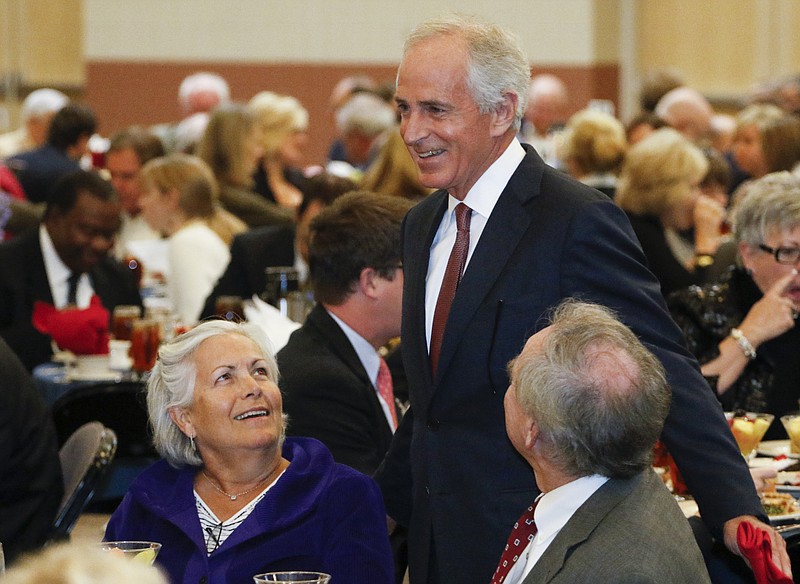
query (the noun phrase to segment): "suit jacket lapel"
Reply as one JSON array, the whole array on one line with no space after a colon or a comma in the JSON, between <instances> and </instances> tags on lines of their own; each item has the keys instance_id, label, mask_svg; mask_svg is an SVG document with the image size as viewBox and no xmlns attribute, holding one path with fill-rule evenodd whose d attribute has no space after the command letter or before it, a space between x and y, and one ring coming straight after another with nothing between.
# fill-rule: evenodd
<instances>
[{"instance_id":1,"label":"suit jacket lapel","mask_svg":"<svg viewBox=\"0 0 800 584\"><path fill-rule=\"evenodd\" d=\"M563 567L573 549L586 541L599 523L642 482L643 473L629 480L615 479L610 479L581 506L554 539L523 581L523 584L545 583L551 581Z\"/></svg>"},{"instance_id":2,"label":"suit jacket lapel","mask_svg":"<svg viewBox=\"0 0 800 584\"><path fill-rule=\"evenodd\" d=\"M529 148L527 154L507 184L492 212L470 260L455 296L444 334L437 375L437 381L444 375L460 341L466 337L465 332L476 311L498 280L508 261L531 223L530 211L523 206L539 193L543 164L536 154Z\"/></svg>"},{"instance_id":3,"label":"suit jacket lapel","mask_svg":"<svg viewBox=\"0 0 800 584\"><path fill-rule=\"evenodd\" d=\"M26 254L27 258L22 260L24 263L22 267L23 273L27 272L29 281L29 289L32 293L33 301L40 300L54 305L54 301L44 262L41 246L39 240L38 230L33 230L29 235L30 239L25 246ZM27 266L31 266L29 270Z\"/></svg>"},{"instance_id":4,"label":"suit jacket lapel","mask_svg":"<svg viewBox=\"0 0 800 584\"><path fill-rule=\"evenodd\" d=\"M352 370L354 374L366 384L372 384L355 350L347 337L338 324L321 305L317 304L307 318L307 325L317 329L326 340L331 350Z\"/></svg>"},{"instance_id":5,"label":"suit jacket lapel","mask_svg":"<svg viewBox=\"0 0 800 584\"><path fill-rule=\"evenodd\" d=\"M404 231L403 235L404 265L410 267L404 271L404 301L403 338L415 339L419 342L403 343L404 361L424 364L424 379L431 379L432 375L430 360L427 348L426 318L425 309L426 280L430 255L430 248L443 216L447 209L448 197L446 191L437 191L421 204L431 207L421 213L421 217L412 230Z\"/></svg>"}]
</instances>

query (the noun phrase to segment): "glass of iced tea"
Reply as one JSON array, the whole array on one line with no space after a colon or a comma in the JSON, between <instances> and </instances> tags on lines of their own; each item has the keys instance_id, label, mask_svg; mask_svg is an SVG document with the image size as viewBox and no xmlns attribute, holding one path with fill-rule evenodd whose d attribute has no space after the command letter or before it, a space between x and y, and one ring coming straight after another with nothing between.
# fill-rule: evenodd
<instances>
[{"instance_id":1,"label":"glass of iced tea","mask_svg":"<svg viewBox=\"0 0 800 584\"><path fill-rule=\"evenodd\" d=\"M131 340L131 335L133 326L133 322L141 316L141 307L133 305L119 305L114 308L112 318L112 335L115 340Z\"/></svg>"},{"instance_id":2,"label":"glass of iced tea","mask_svg":"<svg viewBox=\"0 0 800 584\"><path fill-rule=\"evenodd\" d=\"M768 429L774 419L773 414L748 412L727 412L726 415L730 428L743 456L749 460L753 458L756 450Z\"/></svg>"},{"instance_id":3,"label":"glass of iced tea","mask_svg":"<svg viewBox=\"0 0 800 584\"><path fill-rule=\"evenodd\" d=\"M131 344L131 356L133 360L133 367L139 374L150 370L155 364L158 350L161 339L161 327L158 321L151 319L138 319L133 322Z\"/></svg>"}]
</instances>

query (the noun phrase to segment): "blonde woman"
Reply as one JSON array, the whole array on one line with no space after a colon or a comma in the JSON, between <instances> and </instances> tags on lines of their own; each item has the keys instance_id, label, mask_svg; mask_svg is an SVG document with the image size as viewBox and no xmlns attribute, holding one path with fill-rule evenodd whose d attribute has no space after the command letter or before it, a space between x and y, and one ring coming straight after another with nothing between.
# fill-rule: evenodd
<instances>
[{"instance_id":1,"label":"blonde woman","mask_svg":"<svg viewBox=\"0 0 800 584\"><path fill-rule=\"evenodd\" d=\"M291 225L293 221L293 213L262 197L253 190L253 174L257 167L263 151L260 140L260 131L253 113L246 107L240 104L230 104L216 108L210 118L204 134L197 148L197 154L211 169L219 185L219 199L224 208L243 221L250 227L269 225Z\"/></svg>"},{"instance_id":2,"label":"blonde woman","mask_svg":"<svg viewBox=\"0 0 800 584\"><path fill-rule=\"evenodd\" d=\"M398 129L390 129L385 141L381 147L375 160L366 171L360 185L361 189L393 196L398 196L414 200L419 200L430 194L433 190L423 186L419 180L419 172L400 134Z\"/></svg>"},{"instance_id":3,"label":"blonde woman","mask_svg":"<svg viewBox=\"0 0 800 584\"><path fill-rule=\"evenodd\" d=\"M303 176L301 170L304 160L304 151L308 141L308 113L298 100L292 97L265 91L255 95L248 104L250 109L255 115L260 133L260 143L263 150L263 157L256 172L256 191L267 199L273 201L281 207L293 210L298 208L303 198L302 190Z\"/></svg>"},{"instance_id":4,"label":"blonde woman","mask_svg":"<svg viewBox=\"0 0 800 584\"><path fill-rule=\"evenodd\" d=\"M571 176L613 198L615 194L618 173L626 152L627 144L624 126L615 117L602 112L591 110L582 110L571 117L562 136L560 157L565 163L567 170Z\"/></svg>"},{"instance_id":5,"label":"blonde woman","mask_svg":"<svg viewBox=\"0 0 800 584\"><path fill-rule=\"evenodd\" d=\"M628 150L618 183L616 201L626 212L647 258L650 269L660 281L662 293L666 296L673 291L698 283L702 283L722 240L722 224L724 217L724 207L717 201L701 193L700 184L708 170L708 162L702 151L673 129L665 128L656 131ZM679 234L692 233L694 237L688 242L689 254L685 259L674 240L682 239Z\"/></svg>"},{"instance_id":6,"label":"blonde woman","mask_svg":"<svg viewBox=\"0 0 800 584\"><path fill-rule=\"evenodd\" d=\"M149 161L141 170L143 193L141 200L142 214L151 227L168 238L168 258L169 262L168 289L173 308L185 324L193 324L197 322L205 299L231 259L227 243L232 237L231 225L236 225L237 221L226 216L217 204L217 184L211 171L199 158L184 154L174 154ZM239 222L239 232L244 226Z\"/></svg>"},{"instance_id":7,"label":"blonde woman","mask_svg":"<svg viewBox=\"0 0 800 584\"><path fill-rule=\"evenodd\" d=\"M738 114L736 118L737 125L733 140L733 155L738 167L752 178L759 178L775 170L789 170L792 168L772 168L765 155L765 151L763 142L764 130L771 124L784 116L783 111L775 105L769 104L756 104L747 107Z\"/></svg>"}]
</instances>

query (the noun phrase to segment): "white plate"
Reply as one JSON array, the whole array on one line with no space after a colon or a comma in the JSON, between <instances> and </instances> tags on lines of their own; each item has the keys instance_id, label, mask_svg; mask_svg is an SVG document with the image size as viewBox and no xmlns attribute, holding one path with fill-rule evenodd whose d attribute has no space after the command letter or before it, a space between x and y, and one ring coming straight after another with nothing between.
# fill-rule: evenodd
<instances>
[{"instance_id":1,"label":"white plate","mask_svg":"<svg viewBox=\"0 0 800 584\"><path fill-rule=\"evenodd\" d=\"M95 371L91 370L83 371L73 371L69 372L67 377L69 381L113 381L120 377L121 373L108 369L110 370L99 370Z\"/></svg>"},{"instance_id":2,"label":"white plate","mask_svg":"<svg viewBox=\"0 0 800 584\"><path fill-rule=\"evenodd\" d=\"M757 449L757 452L762 455L776 457L776 456L785 455L791 458L800 458L800 454L790 453L790 442L787 438L786 440L772 440L762 441Z\"/></svg>"},{"instance_id":3,"label":"white plate","mask_svg":"<svg viewBox=\"0 0 800 584\"><path fill-rule=\"evenodd\" d=\"M782 471L777 474L775 487L777 491L789 493L796 497L800 497L800 472L796 471Z\"/></svg>"},{"instance_id":4,"label":"white plate","mask_svg":"<svg viewBox=\"0 0 800 584\"><path fill-rule=\"evenodd\" d=\"M771 522L791 520L800 519L800 512L796 512L788 514L768 516Z\"/></svg>"}]
</instances>

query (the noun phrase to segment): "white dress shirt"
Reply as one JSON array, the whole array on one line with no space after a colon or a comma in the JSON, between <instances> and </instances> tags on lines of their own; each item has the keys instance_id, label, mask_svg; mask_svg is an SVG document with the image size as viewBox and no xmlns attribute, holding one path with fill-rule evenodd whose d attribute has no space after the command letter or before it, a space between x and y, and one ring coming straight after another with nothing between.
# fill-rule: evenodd
<instances>
[{"instance_id":1,"label":"white dress shirt","mask_svg":"<svg viewBox=\"0 0 800 584\"><path fill-rule=\"evenodd\" d=\"M394 434L395 429L393 417L390 408L394 408L394 404L388 404L380 394L377 388L377 381L380 365L380 356L374 347L365 339L345 323L338 317L331 312L326 310L333 319L340 327L352 345L368 377L371 381L376 395L380 403L388 424Z\"/></svg>"},{"instance_id":2,"label":"white dress shirt","mask_svg":"<svg viewBox=\"0 0 800 584\"><path fill-rule=\"evenodd\" d=\"M44 224L39 226L39 239L45 268L55 308L60 310L68 305L69 279L72 273L69 267L62 261L55 248L51 238ZM77 307L83 309L88 308L94 292L89 275L84 272L79 278L76 297Z\"/></svg>"},{"instance_id":3,"label":"white dress shirt","mask_svg":"<svg viewBox=\"0 0 800 584\"><path fill-rule=\"evenodd\" d=\"M575 513L600 487L607 482L608 478L600 475L592 475L586 477L582 477L555 489L541 496L534 511L534 519L537 529L537 533L533 540L527 546L522 555L509 572L504 584L516 584L521 583L555 538Z\"/></svg>"},{"instance_id":4,"label":"white dress shirt","mask_svg":"<svg viewBox=\"0 0 800 584\"><path fill-rule=\"evenodd\" d=\"M525 152L518 140L514 139L503 153L486 171L469 191L463 201L473 211L471 216L469 246L465 267L465 271L490 216L503 190L525 156ZM444 214L431 245L429 262L426 281L426 296L425 302L427 342L429 349L434 314L437 301L451 251L455 242L457 231L455 216L455 208L461 201L450 195L448 199L448 208Z\"/></svg>"}]
</instances>

